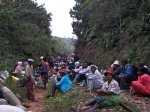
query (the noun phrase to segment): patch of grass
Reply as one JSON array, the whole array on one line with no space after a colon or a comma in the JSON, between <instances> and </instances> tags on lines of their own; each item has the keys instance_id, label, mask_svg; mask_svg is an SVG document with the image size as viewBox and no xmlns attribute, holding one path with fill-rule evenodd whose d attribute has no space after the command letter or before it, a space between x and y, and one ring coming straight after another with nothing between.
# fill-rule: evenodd
<instances>
[{"instance_id":1,"label":"patch of grass","mask_svg":"<svg viewBox=\"0 0 150 112\"><path fill-rule=\"evenodd\" d=\"M71 112L70 107L71 106L81 107L85 105L87 103L95 98L95 95L93 93L89 93L85 92L85 87L80 87L74 84L72 88L70 90L63 94L63 93L56 91L56 93L55 97L50 97L50 98L46 100L46 104L47 106L45 112ZM109 109L113 108L115 111L116 112L124 112L121 110L123 109L119 107L121 106L116 106L114 107L115 106L107 108L105 108L109 110ZM49 95L50 94L51 96L51 89L50 89L52 86L50 83L48 87L49 88L46 93L45 96ZM98 110L101 112L102 109Z\"/></svg>"}]
</instances>

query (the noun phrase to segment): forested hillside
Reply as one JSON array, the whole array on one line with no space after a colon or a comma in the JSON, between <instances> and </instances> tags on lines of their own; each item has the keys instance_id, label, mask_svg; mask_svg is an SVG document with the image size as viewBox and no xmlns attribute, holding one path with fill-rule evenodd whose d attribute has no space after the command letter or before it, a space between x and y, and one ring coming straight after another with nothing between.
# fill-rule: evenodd
<instances>
[{"instance_id":1,"label":"forested hillside","mask_svg":"<svg viewBox=\"0 0 150 112\"><path fill-rule=\"evenodd\" d=\"M42 55L48 55L53 52L52 51L52 45L53 43L51 39L51 34L50 23L52 19L51 18L51 13L47 13L47 12L43 5L38 6L38 4L30 0L3 0L0 4L0 55L0 65L4 68L4 64L14 66L14 62L16 63L18 60L25 61L29 58L38 59Z\"/></svg>"},{"instance_id":2,"label":"forested hillside","mask_svg":"<svg viewBox=\"0 0 150 112\"><path fill-rule=\"evenodd\" d=\"M70 14L74 21L73 21L72 25L74 33L77 35L78 39L76 46L76 53L77 53L85 60L91 60L95 63L99 65L106 66L110 65L115 59L120 59L125 58L129 59L131 63L144 63L150 65L150 59L149 61L150 53L150 0L74 0L76 1L76 5L70 10Z\"/></svg>"},{"instance_id":3,"label":"forested hillside","mask_svg":"<svg viewBox=\"0 0 150 112\"><path fill-rule=\"evenodd\" d=\"M55 43L53 48L53 52L61 55L68 55L73 53L75 49L74 47L76 42L76 39L72 38L63 38L55 36L51 39L55 42L53 43Z\"/></svg>"}]
</instances>

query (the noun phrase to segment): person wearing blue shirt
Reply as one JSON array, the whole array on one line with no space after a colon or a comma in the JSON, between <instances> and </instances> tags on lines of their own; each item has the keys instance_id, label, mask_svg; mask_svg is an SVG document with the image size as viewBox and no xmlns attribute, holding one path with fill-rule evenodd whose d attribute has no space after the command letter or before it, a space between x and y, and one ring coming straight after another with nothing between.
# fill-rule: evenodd
<instances>
[{"instance_id":1,"label":"person wearing blue shirt","mask_svg":"<svg viewBox=\"0 0 150 112\"><path fill-rule=\"evenodd\" d=\"M60 81L53 85L52 90L52 97L56 96L55 95L55 91L58 90L62 91L63 93L67 91L72 87L72 83L69 78L68 75L67 75L65 70L60 70L59 72L61 76L62 77Z\"/></svg>"},{"instance_id":2,"label":"person wearing blue shirt","mask_svg":"<svg viewBox=\"0 0 150 112\"><path fill-rule=\"evenodd\" d=\"M134 76L133 67L128 63L127 59L123 59L122 62L122 66L123 66L121 70L121 72L116 78L116 79L119 84L121 89L128 89L129 87L129 83L130 85L131 81L135 80L137 78Z\"/></svg>"}]
</instances>

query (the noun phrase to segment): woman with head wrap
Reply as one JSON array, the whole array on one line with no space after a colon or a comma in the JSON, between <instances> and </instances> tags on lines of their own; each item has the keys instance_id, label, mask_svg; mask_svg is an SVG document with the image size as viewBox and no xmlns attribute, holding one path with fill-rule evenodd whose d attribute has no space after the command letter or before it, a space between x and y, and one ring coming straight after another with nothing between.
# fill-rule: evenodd
<instances>
[{"instance_id":1,"label":"woman with head wrap","mask_svg":"<svg viewBox=\"0 0 150 112\"><path fill-rule=\"evenodd\" d=\"M90 68L91 66L91 71L88 75L87 73L87 83L88 89L85 91L89 92L93 90L94 89L101 88L103 84L104 83L103 78L101 74L98 70L98 67L95 65L91 65Z\"/></svg>"},{"instance_id":2,"label":"woman with head wrap","mask_svg":"<svg viewBox=\"0 0 150 112\"><path fill-rule=\"evenodd\" d=\"M19 60L18 65L15 70L15 71L13 72L17 74L22 72L22 62L20 61Z\"/></svg>"}]
</instances>

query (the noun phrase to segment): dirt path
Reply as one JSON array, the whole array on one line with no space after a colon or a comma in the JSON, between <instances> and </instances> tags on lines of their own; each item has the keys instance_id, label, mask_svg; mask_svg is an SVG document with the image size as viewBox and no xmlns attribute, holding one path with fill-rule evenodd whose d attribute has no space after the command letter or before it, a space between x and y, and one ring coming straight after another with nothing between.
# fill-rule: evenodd
<instances>
[{"instance_id":1,"label":"dirt path","mask_svg":"<svg viewBox=\"0 0 150 112\"><path fill-rule=\"evenodd\" d=\"M35 97L39 102L29 102L29 105L32 107L28 108L28 111L35 112L44 112L45 104L45 91L43 91L39 89L34 93Z\"/></svg>"},{"instance_id":2,"label":"dirt path","mask_svg":"<svg viewBox=\"0 0 150 112\"><path fill-rule=\"evenodd\" d=\"M150 103L150 98L148 97L140 97L133 95L135 96L130 95L128 92L124 92L120 94L122 102L123 101L125 101L131 104L133 104L137 106L141 111L142 112L150 112L150 107L149 109Z\"/></svg>"}]
</instances>

